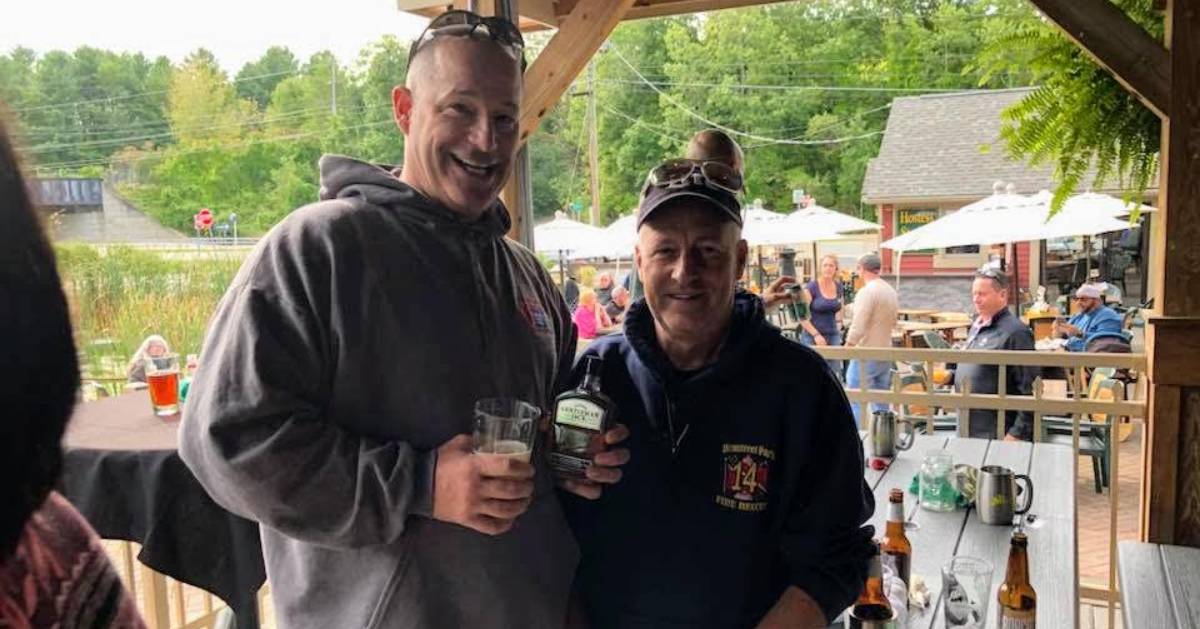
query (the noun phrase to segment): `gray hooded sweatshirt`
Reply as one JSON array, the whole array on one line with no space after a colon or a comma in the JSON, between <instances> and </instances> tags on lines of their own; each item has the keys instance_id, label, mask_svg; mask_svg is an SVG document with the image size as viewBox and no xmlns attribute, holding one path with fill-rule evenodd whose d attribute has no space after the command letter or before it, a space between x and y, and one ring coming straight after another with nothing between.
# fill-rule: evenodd
<instances>
[{"instance_id":1,"label":"gray hooded sweatshirt","mask_svg":"<svg viewBox=\"0 0 1200 629\"><path fill-rule=\"evenodd\" d=\"M519 628L561 627L578 552L554 494L551 472L539 464L534 501L509 532L493 537L431 518L437 445L472 429L475 399L512 396L547 408L570 368L576 338L568 310L534 254L504 237L510 219L499 203L471 224L397 180L388 170L340 156L325 156L320 161L322 201L294 211L259 243L224 296L210 326L181 424L181 456L213 498L225 508L260 523L267 569L280 626L288 628L430 627Z\"/></svg>"}]
</instances>

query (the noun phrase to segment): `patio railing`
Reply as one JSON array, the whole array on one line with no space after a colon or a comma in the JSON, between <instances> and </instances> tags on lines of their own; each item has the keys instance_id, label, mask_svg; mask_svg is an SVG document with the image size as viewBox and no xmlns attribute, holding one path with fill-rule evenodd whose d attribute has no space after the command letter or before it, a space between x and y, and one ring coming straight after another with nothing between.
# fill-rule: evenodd
<instances>
[{"instance_id":1,"label":"patio railing","mask_svg":"<svg viewBox=\"0 0 1200 629\"><path fill-rule=\"evenodd\" d=\"M937 409L951 409L956 414L958 435L967 436L969 409L984 409L1000 411L1030 411L1034 416L1034 439L1044 439L1043 424L1046 417L1070 418L1071 442L1076 454L1080 454L1081 427L1087 417L1089 425L1108 423L1108 470L1110 507L1108 527L1108 562L1107 587L1080 586L1078 594L1083 597L1107 602L1109 626L1114 626L1115 603L1119 601L1116 558L1120 431L1117 423L1122 420L1143 424L1149 410L1146 399L1126 399L1127 384L1109 388L1111 399L1088 399L1088 371L1105 367L1123 370L1142 381L1147 362L1144 354L1087 353L887 348L816 347L819 353L828 359L858 360L860 388L845 388L849 400L860 407L863 417L869 416L869 403L882 403L901 410L918 406L927 408L926 431L936 426ZM940 389L931 382L937 363L998 365L997 394L972 393L967 385L960 390ZM1046 381L1039 377L1034 380L1031 395L1006 394L1007 366L1020 366L1063 369L1067 376L1066 392L1048 396L1045 390ZM896 364L891 390L869 389L863 361L887 361ZM902 388L900 371L924 371L927 387ZM997 412L996 438L1002 438L1005 432L1003 412ZM1097 414L1106 418L1098 422L1089 421ZM1078 459L1076 455L1075 472L1078 476ZM1076 569L1077 585L1079 570L1077 562Z\"/></svg>"}]
</instances>

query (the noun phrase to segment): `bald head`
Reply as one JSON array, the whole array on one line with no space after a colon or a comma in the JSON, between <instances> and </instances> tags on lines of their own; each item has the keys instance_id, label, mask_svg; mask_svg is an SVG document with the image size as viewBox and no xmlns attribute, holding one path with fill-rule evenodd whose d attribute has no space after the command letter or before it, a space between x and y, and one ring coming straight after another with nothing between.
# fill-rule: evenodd
<instances>
[{"instance_id":1,"label":"bald head","mask_svg":"<svg viewBox=\"0 0 1200 629\"><path fill-rule=\"evenodd\" d=\"M412 59L405 85L393 89L393 111L396 122L406 137L403 166L400 179L430 198L471 219L477 218L492 207L508 175L518 142L519 110L522 92L520 62L489 38L441 36L426 43Z\"/></svg>"},{"instance_id":2,"label":"bald head","mask_svg":"<svg viewBox=\"0 0 1200 629\"><path fill-rule=\"evenodd\" d=\"M709 129L698 132L694 135L689 143L686 154L687 158L696 160L721 162L729 166L739 173L744 173L744 159L742 149L728 134L716 129Z\"/></svg>"}]
</instances>

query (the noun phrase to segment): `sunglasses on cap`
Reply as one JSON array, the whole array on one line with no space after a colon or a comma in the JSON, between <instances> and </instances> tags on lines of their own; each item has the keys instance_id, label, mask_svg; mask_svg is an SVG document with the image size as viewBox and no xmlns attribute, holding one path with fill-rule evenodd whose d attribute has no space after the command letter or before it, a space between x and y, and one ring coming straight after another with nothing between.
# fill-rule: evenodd
<instances>
[{"instance_id":1,"label":"sunglasses on cap","mask_svg":"<svg viewBox=\"0 0 1200 629\"><path fill-rule=\"evenodd\" d=\"M993 266L983 266L976 271L975 276L986 278L998 281L1003 286L1007 286L1008 277L1007 274Z\"/></svg>"},{"instance_id":2,"label":"sunglasses on cap","mask_svg":"<svg viewBox=\"0 0 1200 629\"><path fill-rule=\"evenodd\" d=\"M411 46L408 58L410 66L417 53L430 42L439 37L469 37L484 36L501 46L512 58L520 60L523 72L526 66L523 52L525 44L519 29L513 22L503 17L487 17L463 10L453 10L442 14L433 19L427 27Z\"/></svg>"},{"instance_id":3,"label":"sunglasses on cap","mask_svg":"<svg viewBox=\"0 0 1200 629\"><path fill-rule=\"evenodd\" d=\"M738 195L742 192L744 182L740 173L723 162L683 159L672 159L661 164L650 171L643 192L643 196L652 187L672 189L700 185Z\"/></svg>"}]
</instances>

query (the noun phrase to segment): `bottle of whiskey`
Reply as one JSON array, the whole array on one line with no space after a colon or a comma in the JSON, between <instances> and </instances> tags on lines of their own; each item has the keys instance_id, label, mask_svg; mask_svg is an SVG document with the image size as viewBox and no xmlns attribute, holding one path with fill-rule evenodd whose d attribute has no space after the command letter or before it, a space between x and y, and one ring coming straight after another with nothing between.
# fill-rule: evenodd
<instances>
[{"instance_id":1,"label":"bottle of whiskey","mask_svg":"<svg viewBox=\"0 0 1200 629\"><path fill-rule=\"evenodd\" d=\"M1027 548L1027 536L1021 531L1013 533L1007 565L1006 576L998 591L998 629L1036 629L1036 593L1029 580Z\"/></svg>"},{"instance_id":2,"label":"bottle of whiskey","mask_svg":"<svg viewBox=\"0 0 1200 629\"><path fill-rule=\"evenodd\" d=\"M906 590L910 585L912 558L912 546L906 535L905 528L904 493L902 489L894 488L889 491L889 513L884 536L881 541L881 548L883 555L883 560L891 564L897 575L904 583Z\"/></svg>"},{"instance_id":3,"label":"bottle of whiskey","mask_svg":"<svg viewBox=\"0 0 1200 629\"><path fill-rule=\"evenodd\" d=\"M879 543L874 541L875 552L870 562L868 573L863 590L851 610L851 617L859 621L884 621L891 620L894 616L890 603L884 592L883 584L880 549Z\"/></svg>"},{"instance_id":4,"label":"bottle of whiskey","mask_svg":"<svg viewBox=\"0 0 1200 629\"><path fill-rule=\"evenodd\" d=\"M616 408L613 402L600 391L600 375L604 360L595 356L587 356L585 360L585 374L579 386L558 396L554 406L552 430L553 443L548 456L551 467L562 477L583 477L595 454L604 449L603 436L615 420Z\"/></svg>"}]
</instances>

